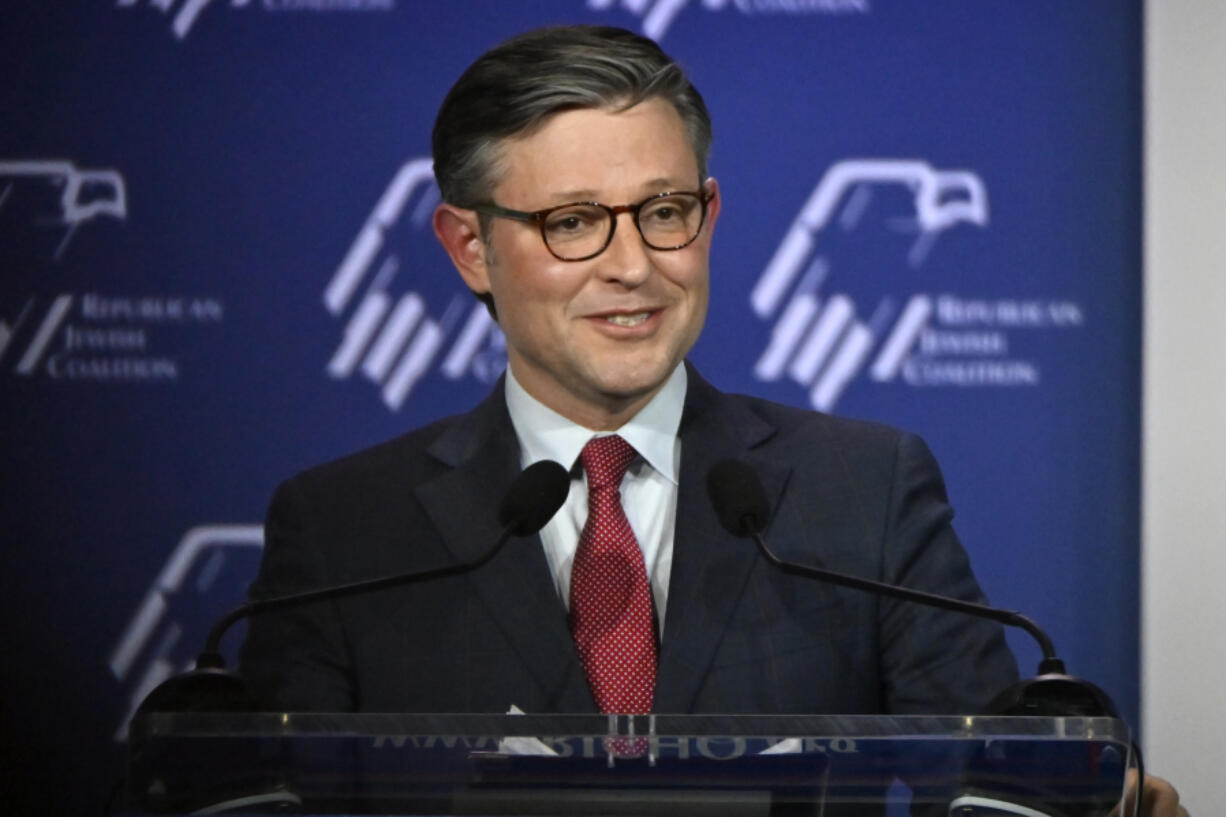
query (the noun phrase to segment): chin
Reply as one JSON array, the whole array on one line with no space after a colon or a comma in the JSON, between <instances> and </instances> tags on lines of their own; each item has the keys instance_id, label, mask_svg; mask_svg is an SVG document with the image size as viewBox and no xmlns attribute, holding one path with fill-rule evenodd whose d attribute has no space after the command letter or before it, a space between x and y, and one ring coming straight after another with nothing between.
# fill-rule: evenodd
<instances>
[{"instance_id":1,"label":"chin","mask_svg":"<svg viewBox=\"0 0 1226 817\"><path fill-rule=\"evenodd\" d=\"M653 367L649 370L634 370L617 376L602 378L601 387L607 396L617 399L631 400L649 393L662 386L672 372L673 366Z\"/></svg>"}]
</instances>

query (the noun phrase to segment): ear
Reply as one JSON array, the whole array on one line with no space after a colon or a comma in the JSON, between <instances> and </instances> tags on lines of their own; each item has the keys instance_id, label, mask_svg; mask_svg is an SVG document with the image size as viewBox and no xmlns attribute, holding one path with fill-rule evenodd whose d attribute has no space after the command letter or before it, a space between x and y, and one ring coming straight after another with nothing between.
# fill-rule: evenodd
<instances>
[{"instance_id":1,"label":"ear","mask_svg":"<svg viewBox=\"0 0 1226 817\"><path fill-rule=\"evenodd\" d=\"M708 230L713 230L722 206L722 197L720 193L718 181L713 177L709 177L703 185L705 190L712 194L712 198L707 202L706 221L706 226Z\"/></svg>"},{"instance_id":2,"label":"ear","mask_svg":"<svg viewBox=\"0 0 1226 817\"><path fill-rule=\"evenodd\" d=\"M486 248L482 237L477 212L442 203L435 210L432 221L435 234L452 261L467 286L476 294L487 294L490 290Z\"/></svg>"}]
</instances>

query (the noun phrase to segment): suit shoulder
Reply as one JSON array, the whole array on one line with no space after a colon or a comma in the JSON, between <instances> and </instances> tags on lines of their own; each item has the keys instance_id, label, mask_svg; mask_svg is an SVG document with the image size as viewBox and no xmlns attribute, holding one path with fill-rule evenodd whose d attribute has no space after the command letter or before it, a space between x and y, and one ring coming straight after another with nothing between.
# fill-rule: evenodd
<instances>
[{"instance_id":1,"label":"suit shoulder","mask_svg":"<svg viewBox=\"0 0 1226 817\"><path fill-rule=\"evenodd\" d=\"M879 422L838 416L810 409L797 407L743 394L728 394L727 398L739 404L742 409L755 415L776 429L776 438L771 442L795 442L802 439L843 447L876 450L894 450L903 440L918 440L910 432Z\"/></svg>"},{"instance_id":2,"label":"suit shoulder","mask_svg":"<svg viewBox=\"0 0 1226 817\"><path fill-rule=\"evenodd\" d=\"M443 470L444 466L428 453L432 444L451 429L463 422L464 415L452 415L360 450L308 468L287 479L282 486L292 485L308 494L323 492L331 495L380 490L383 486L394 485L402 488L407 484L412 485Z\"/></svg>"}]
</instances>

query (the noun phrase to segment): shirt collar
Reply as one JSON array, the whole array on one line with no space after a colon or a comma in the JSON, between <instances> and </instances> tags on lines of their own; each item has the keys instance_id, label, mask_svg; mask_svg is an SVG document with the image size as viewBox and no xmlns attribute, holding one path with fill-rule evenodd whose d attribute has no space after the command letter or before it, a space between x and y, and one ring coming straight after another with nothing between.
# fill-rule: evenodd
<instances>
[{"instance_id":1,"label":"shirt collar","mask_svg":"<svg viewBox=\"0 0 1226 817\"><path fill-rule=\"evenodd\" d=\"M518 382L509 366L505 382L505 394L508 410L521 447L521 464L525 466L543 459L553 460L571 469L584 446L591 438L606 434L585 428L567 419L531 396ZM687 387L687 375L683 364L678 365L659 392L633 417L614 433L625 439L652 468L672 483L677 484L678 465L675 444L682 414Z\"/></svg>"}]
</instances>

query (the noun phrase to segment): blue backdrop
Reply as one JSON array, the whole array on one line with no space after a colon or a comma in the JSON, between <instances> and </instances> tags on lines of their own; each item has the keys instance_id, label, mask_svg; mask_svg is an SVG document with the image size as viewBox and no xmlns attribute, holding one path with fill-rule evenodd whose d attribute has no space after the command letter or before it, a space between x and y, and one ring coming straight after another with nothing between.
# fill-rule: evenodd
<instances>
[{"instance_id":1,"label":"blue backdrop","mask_svg":"<svg viewBox=\"0 0 1226 817\"><path fill-rule=\"evenodd\" d=\"M688 68L711 108L717 132L711 167L725 198L712 259L712 312L693 359L717 386L903 426L925 435L944 467L963 539L993 603L1026 610L1049 628L1070 669L1103 685L1137 723L1140 262L1140 4L1114 0L1000 2L872 0L114 0L55 4L10 0L0 18L0 404L5 464L2 693L6 800L87 808L117 779L123 723L143 691L193 658L208 622L241 597L258 561L263 507L275 483L292 472L469 406L485 394L505 362L501 339L436 247L427 219L438 196L427 163L432 116L451 82L481 51L510 34L542 23L590 21L624 25L653 35ZM1024 638L1012 641L1027 672L1038 654Z\"/></svg>"}]
</instances>

